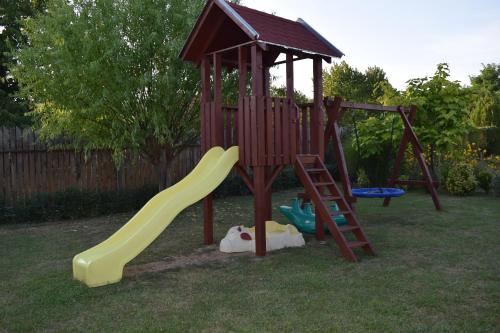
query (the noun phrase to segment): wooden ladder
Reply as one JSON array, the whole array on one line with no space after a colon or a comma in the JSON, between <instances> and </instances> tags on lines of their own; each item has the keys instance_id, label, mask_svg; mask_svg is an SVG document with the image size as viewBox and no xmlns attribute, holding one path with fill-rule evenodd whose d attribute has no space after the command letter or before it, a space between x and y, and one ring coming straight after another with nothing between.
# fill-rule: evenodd
<instances>
[{"instance_id":1,"label":"wooden ladder","mask_svg":"<svg viewBox=\"0 0 500 333\"><path fill-rule=\"evenodd\" d=\"M358 262L358 258L352 249L361 248L366 254L375 255L372 245L366 237L353 211L324 164L319 155L297 155L295 162L295 170L306 191L306 195L311 199L315 207L316 221L316 228L321 236L323 229L323 223L326 223L331 234L338 245L342 254L347 261ZM343 226L337 226L333 218L343 214L349 224ZM336 201L339 208L338 212L332 212L328 202ZM353 233L355 240L350 242L346 237L346 233Z\"/></svg>"}]
</instances>

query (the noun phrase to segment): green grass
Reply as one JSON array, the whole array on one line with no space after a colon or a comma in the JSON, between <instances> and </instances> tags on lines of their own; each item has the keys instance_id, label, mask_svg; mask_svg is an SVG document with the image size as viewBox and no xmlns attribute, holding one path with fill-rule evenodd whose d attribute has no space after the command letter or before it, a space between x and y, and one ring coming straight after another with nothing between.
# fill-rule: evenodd
<instances>
[{"instance_id":1,"label":"green grass","mask_svg":"<svg viewBox=\"0 0 500 333\"><path fill-rule=\"evenodd\" d=\"M74 255L103 240L129 219L130 213L94 219L38 225L0 226L0 332L61 331L96 332L178 331L207 332L280 332L496 332L500 331L500 202L498 198L479 196L463 198L443 196L444 212L435 212L430 198L420 193L411 193L387 208L381 208L379 200L361 200L358 206L358 215L378 253L377 257L362 256L362 263L355 264L344 262L332 240L323 246L308 236L306 248L277 251L260 260L250 256L237 257L229 261L190 266L125 278L121 283L96 289L90 289L72 280L71 260ZM137 265L159 261L171 261L180 256L193 254L200 250L202 235L201 208L197 205L187 210L142 254L130 264ZM219 240L230 226L241 223L252 225L252 202L250 197L233 197L216 201L216 235ZM274 194L274 206L288 203L297 191L289 191ZM275 220L286 222L283 218L275 211Z\"/></svg>"}]
</instances>

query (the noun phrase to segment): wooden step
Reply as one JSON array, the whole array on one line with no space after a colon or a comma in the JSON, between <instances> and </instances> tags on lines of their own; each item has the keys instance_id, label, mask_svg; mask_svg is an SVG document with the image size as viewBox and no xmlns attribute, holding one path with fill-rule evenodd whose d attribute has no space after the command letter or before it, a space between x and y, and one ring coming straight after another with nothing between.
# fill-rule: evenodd
<instances>
[{"instance_id":1,"label":"wooden step","mask_svg":"<svg viewBox=\"0 0 500 333\"><path fill-rule=\"evenodd\" d=\"M361 248L365 253L373 255L375 254L358 221L355 214L351 209L339 188L334 181L320 157L308 155L306 158L298 155L295 162L296 173L303 185L306 193L303 197L308 197L314 204L316 215L321 217L327 225L343 256L346 260L354 262L358 260L352 248ZM344 226L338 226L333 218L344 215L349 224ZM319 228L316 232L316 238L323 241L324 237L323 228ZM331 207L331 201L336 201L340 207L340 211L332 212ZM348 241L343 233L352 232L356 240ZM303 160L307 160L310 164L306 166Z\"/></svg>"},{"instance_id":2,"label":"wooden step","mask_svg":"<svg viewBox=\"0 0 500 333\"><path fill-rule=\"evenodd\" d=\"M368 242L362 241L350 241L352 242L348 242L349 249L350 248L360 248L364 246L369 244Z\"/></svg>"},{"instance_id":3,"label":"wooden step","mask_svg":"<svg viewBox=\"0 0 500 333\"><path fill-rule=\"evenodd\" d=\"M344 226L340 226L338 227L341 232L352 232L352 231L360 229L360 227L359 226L345 225Z\"/></svg>"},{"instance_id":4,"label":"wooden step","mask_svg":"<svg viewBox=\"0 0 500 333\"><path fill-rule=\"evenodd\" d=\"M334 184L330 182L314 182L313 185L317 187L325 186L329 186Z\"/></svg>"},{"instance_id":5,"label":"wooden step","mask_svg":"<svg viewBox=\"0 0 500 333\"><path fill-rule=\"evenodd\" d=\"M332 217L336 217L342 215L347 215L352 213L349 211L335 211L337 212L332 212L331 215Z\"/></svg>"},{"instance_id":6,"label":"wooden step","mask_svg":"<svg viewBox=\"0 0 500 333\"><path fill-rule=\"evenodd\" d=\"M311 164L316 162L317 156L318 155L297 155L297 158L301 160L304 164Z\"/></svg>"},{"instance_id":7,"label":"wooden step","mask_svg":"<svg viewBox=\"0 0 500 333\"><path fill-rule=\"evenodd\" d=\"M305 170L309 173L317 173L326 172L326 170L322 168L309 168Z\"/></svg>"},{"instance_id":8,"label":"wooden step","mask_svg":"<svg viewBox=\"0 0 500 333\"><path fill-rule=\"evenodd\" d=\"M337 196L328 195L326 196L322 196L321 199L323 201L335 201L340 199L343 197Z\"/></svg>"}]
</instances>

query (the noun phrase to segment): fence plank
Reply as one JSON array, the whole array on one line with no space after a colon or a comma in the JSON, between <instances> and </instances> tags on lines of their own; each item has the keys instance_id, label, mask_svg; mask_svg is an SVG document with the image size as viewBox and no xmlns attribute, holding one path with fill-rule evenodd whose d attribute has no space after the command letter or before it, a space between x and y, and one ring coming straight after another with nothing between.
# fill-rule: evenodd
<instances>
[{"instance_id":1,"label":"fence plank","mask_svg":"<svg viewBox=\"0 0 500 333\"><path fill-rule=\"evenodd\" d=\"M83 153L72 149L47 150L47 146L39 141L36 134L29 129L9 128L0 128L0 202L5 201L8 205L12 204L17 200L21 201L29 198L39 193L51 193L67 189L71 187L88 190L130 190L145 186L157 186L158 178L153 165L143 157L126 152L121 170L117 170L110 151L91 151L86 161ZM181 152L171 165L168 176L175 183L192 170L201 158L200 146L192 146ZM228 136L228 142L234 142L236 138L236 131ZM232 117L229 113L230 124L236 122L235 113Z\"/></svg>"}]
</instances>

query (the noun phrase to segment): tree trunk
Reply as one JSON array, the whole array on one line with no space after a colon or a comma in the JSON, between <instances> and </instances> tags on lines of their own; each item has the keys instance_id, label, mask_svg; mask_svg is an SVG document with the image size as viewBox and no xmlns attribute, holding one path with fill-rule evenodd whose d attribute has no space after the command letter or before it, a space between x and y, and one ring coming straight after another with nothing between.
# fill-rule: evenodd
<instances>
[{"instance_id":1,"label":"tree trunk","mask_svg":"<svg viewBox=\"0 0 500 333\"><path fill-rule=\"evenodd\" d=\"M157 171L158 177L158 191L160 192L167 188L172 185L171 184L171 176L168 171L173 160L172 156L167 156L167 152L163 148L160 154L159 163L155 166Z\"/></svg>"}]
</instances>

